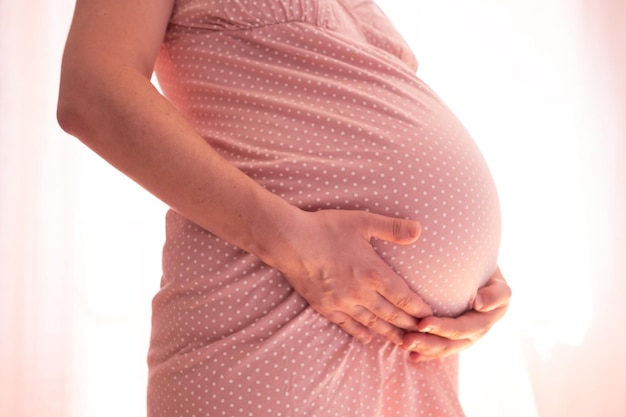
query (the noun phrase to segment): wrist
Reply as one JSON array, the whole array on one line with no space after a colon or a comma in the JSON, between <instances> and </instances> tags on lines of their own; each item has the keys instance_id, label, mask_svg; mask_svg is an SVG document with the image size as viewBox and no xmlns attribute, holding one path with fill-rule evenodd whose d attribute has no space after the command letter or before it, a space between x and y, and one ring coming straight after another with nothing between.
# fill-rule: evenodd
<instances>
[{"instance_id":1,"label":"wrist","mask_svg":"<svg viewBox=\"0 0 626 417\"><path fill-rule=\"evenodd\" d=\"M256 256L265 263L272 267L284 272L299 258L293 242L295 236L299 234L305 211L286 202L276 195L272 201L262 205L257 211L249 233L249 238L241 247Z\"/></svg>"}]
</instances>

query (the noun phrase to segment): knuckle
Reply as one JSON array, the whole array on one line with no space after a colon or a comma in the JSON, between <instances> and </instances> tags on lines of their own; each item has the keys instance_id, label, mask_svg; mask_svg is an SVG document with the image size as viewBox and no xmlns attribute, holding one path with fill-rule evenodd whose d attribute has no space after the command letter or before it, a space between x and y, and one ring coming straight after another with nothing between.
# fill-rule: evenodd
<instances>
[{"instance_id":1,"label":"knuckle","mask_svg":"<svg viewBox=\"0 0 626 417\"><path fill-rule=\"evenodd\" d=\"M325 315L327 319L333 323L343 327L349 324L350 320L348 316L340 312L336 311L332 311Z\"/></svg>"},{"instance_id":2,"label":"knuckle","mask_svg":"<svg viewBox=\"0 0 626 417\"><path fill-rule=\"evenodd\" d=\"M335 319L337 320L332 320L330 321L337 325L343 328L348 326L349 322L347 319Z\"/></svg>"},{"instance_id":3,"label":"knuckle","mask_svg":"<svg viewBox=\"0 0 626 417\"><path fill-rule=\"evenodd\" d=\"M445 345L442 345L437 353L438 356L440 357L444 357L450 355L452 352L451 346L447 344L443 344Z\"/></svg>"},{"instance_id":4,"label":"knuckle","mask_svg":"<svg viewBox=\"0 0 626 417\"><path fill-rule=\"evenodd\" d=\"M464 333L460 330L458 329L454 329L456 330L453 330L449 333L448 338L454 340L462 339L464 337Z\"/></svg>"},{"instance_id":5,"label":"knuckle","mask_svg":"<svg viewBox=\"0 0 626 417\"><path fill-rule=\"evenodd\" d=\"M367 327L371 328L375 326L378 322L379 318L374 314L372 313L366 318L364 323Z\"/></svg>"},{"instance_id":6,"label":"knuckle","mask_svg":"<svg viewBox=\"0 0 626 417\"><path fill-rule=\"evenodd\" d=\"M391 313L387 315L386 321L390 323L394 323L398 321L400 317L400 313L399 311L394 309Z\"/></svg>"},{"instance_id":7,"label":"knuckle","mask_svg":"<svg viewBox=\"0 0 626 417\"><path fill-rule=\"evenodd\" d=\"M386 339L391 341L396 344L401 344L402 342L402 336L396 329L392 328L383 333L383 337Z\"/></svg>"},{"instance_id":8,"label":"knuckle","mask_svg":"<svg viewBox=\"0 0 626 417\"><path fill-rule=\"evenodd\" d=\"M399 219L394 219L392 223L392 225L393 235L395 239L400 239L402 236L403 222Z\"/></svg>"},{"instance_id":9,"label":"knuckle","mask_svg":"<svg viewBox=\"0 0 626 417\"><path fill-rule=\"evenodd\" d=\"M400 308L401 309L405 309L411 305L411 297L407 295L407 296L401 298L396 302L396 306Z\"/></svg>"}]
</instances>

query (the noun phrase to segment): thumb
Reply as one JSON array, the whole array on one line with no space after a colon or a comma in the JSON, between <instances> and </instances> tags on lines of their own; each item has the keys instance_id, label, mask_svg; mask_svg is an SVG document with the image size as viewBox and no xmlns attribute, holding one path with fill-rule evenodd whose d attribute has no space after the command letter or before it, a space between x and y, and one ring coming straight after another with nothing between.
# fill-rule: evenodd
<instances>
[{"instance_id":1,"label":"thumb","mask_svg":"<svg viewBox=\"0 0 626 417\"><path fill-rule=\"evenodd\" d=\"M499 308L508 306L512 292L499 269L498 267L495 272L483 287L478 290L477 296L474 302L473 308L478 311L484 312L488 312Z\"/></svg>"},{"instance_id":2,"label":"thumb","mask_svg":"<svg viewBox=\"0 0 626 417\"><path fill-rule=\"evenodd\" d=\"M369 238L375 238L399 244L409 244L415 242L419 237L421 233L421 227L420 223L416 221L379 215L371 213L367 213L367 227Z\"/></svg>"}]
</instances>

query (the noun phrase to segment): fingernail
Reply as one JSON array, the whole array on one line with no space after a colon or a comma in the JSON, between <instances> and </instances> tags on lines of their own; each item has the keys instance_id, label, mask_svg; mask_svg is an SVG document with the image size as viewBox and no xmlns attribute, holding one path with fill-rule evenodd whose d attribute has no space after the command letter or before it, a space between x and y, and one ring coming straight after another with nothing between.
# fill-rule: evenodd
<instances>
[{"instance_id":1,"label":"fingernail","mask_svg":"<svg viewBox=\"0 0 626 417\"><path fill-rule=\"evenodd\" d=\"M411 221L412 224L411 227L407 228L408 230L408 238L414 238L420 235L421 231L421 226L419 222L415 221Z\"/></svg>"},{"instance_id":2,"label":"fingernail","mask_svg":"<svg viewBox=\"0 0 626 417\"><path fill-rule=\"evenodd\" d=\"M427 327L422 330L421 331L421 332L426 333L427 333L431 332L433 328L430 326L428 327Z\"/></svg>"}]
</instances>

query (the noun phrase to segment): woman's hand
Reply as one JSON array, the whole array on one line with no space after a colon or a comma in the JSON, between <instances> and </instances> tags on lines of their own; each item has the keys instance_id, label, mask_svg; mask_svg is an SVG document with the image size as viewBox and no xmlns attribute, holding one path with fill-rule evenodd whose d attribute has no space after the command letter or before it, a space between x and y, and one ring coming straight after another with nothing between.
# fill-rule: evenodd
<instances>
[{"instance_id":1,"label":"woman's hand","mask_svg":"<svg viewBox=\"0 0 626 417\"><path fill-rule=\"evenodd\" d=\"M411 351L410 359L415 362L440 358L457 353L469 347L486 334L489 330L505 313L509 305L511 294L511 290L498 268L484 287L480 288L473 304L473 309L455 318L436 317L432 316L422 319L418 325L419 332L408 333L404 336L402 348Z\"/></svg>"},{"instance_id":2,"label":"woman's hand","mask_svg":"<svg viewBox=\"0 0 626 417\"><path fill-rule=\"evenodd\" d=\"M410 244L419 238L421 228L418 222L382 216L362 211L321 210L313 213L301 211L294 222L288 223L278 239L283 242L287 241L288 245L278 252L283 255L268 262L283 272L286 278L296 291L306 299L313 309L348 333L364 343L369 342L373 333L379 334L397 345L401 345L406 331L418 331L418 318L432 315L432 310L417 293L410 289L405 280L394 272L384 260L375 252L370 243L372 237L398 244Z\"/></svg>"}]
</instances>

